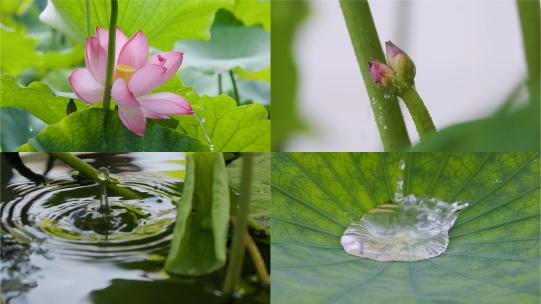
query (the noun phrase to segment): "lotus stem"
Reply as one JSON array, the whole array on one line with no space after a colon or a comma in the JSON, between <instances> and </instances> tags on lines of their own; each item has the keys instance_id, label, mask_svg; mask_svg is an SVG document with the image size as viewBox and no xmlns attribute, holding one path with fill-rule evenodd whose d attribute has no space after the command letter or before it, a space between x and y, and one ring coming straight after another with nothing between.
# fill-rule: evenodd
<instances>
[{"instance_id":1,"label":"lotus stem","mask_svg":"<svg viewBox=\"0 0 541 304\"><path fill-rule=\"evenodd\" d=\"M118 11L118 4L117 0L111 0L111 16L109 25L108 46L108 52L106 77L105 86L104 92L103 107L106 111L106 116L110 108L111 92L113 75L113 71L115 58L116 27Z\"/></svg>"},{"instance_id":2,"label":"lotus stem","mask_svg":"<svg viewBox=\"0 0 541 304\"><path fill-rule=\"evenodd\" d=\"M85 4L86 26L86 36L89 37L91 36L91 31L90 14L90 0L85 0Z\"/></svg>"},{"instance_id":3,"label":"lotus stem","mask_svg":"<svg viewBox=\"0 0 541 304\"><path fill-rule=\"evenodd\" d=\"M528 73L528 87L530 95L530 101L538 104L539 100L533 97L540 95L536 93L539 89L541 62L540 53L541 46L540 11L540 4L539 0L517 0L517 7L519 15L521 27Z\"/></svg>"},{"instance_id":4,"label":"lotus stem","mask_svg":"<svg viewBox=\"0 0 541 304\"><path fill-rule=\"evenodd\" d=\"M406 105L412 117L416 127L418 133L421 139L428 134L436 131L434 124L430 115L423 101L414 87L411 87L401 92L400 91L400 96Z\"/></svg>"},{"instance_id":5,"label":"lotus stem","mask_svg":"<svg viewBox=\"0 0 541 304\"><path fill-rule=\"evenodd\" d=\"M245 245L252 259L252 261L255 267L259 277L261 281L264 286L268 286L270 283L270 277L266 267L265 263L257 246L255 242L248 232L245 236Z\"/></svg>"},{"instance_id":6,"label":"lotus stem","mask_svg":"<svg viewBox=\"0 0 541 304\"><path fill-rule=\"evenodd\" d=\"M231 80L234 92L235 97L238 105L239 103L240 105L240 101L241 102L239 93L236 81L235 79L233 70L229 70L229 73Z\"/></svg>"},{"instance_id":7,"label":"lotus stem","mask_svg":"<svg viewBox=\"0 0 541 304\"><path fill-rule=\"evenodd\" d=\"M224 283L223 291L225 295L232 295L234 292L241 275L242 268L245 250L245 236L247 232L248 217L251 191L253 159L253 153L244 153L242 159L242 172L240 190L239 208L237 212L231 249L227 271Z\"/></svg>"},{"instance_id":8,"label":"lotus stem","mask_svg":"<svg viewBox=\"0 0 541 304\"><path fill-rule=\"evenodd\" d=\"M219 94L220 96L223 92L222 83L222 74L220 73L218 73L218 88Z\"/></svg>"},{"instance_id":9,"label":"lotus stem","mask_svg":"<svg viewBox=\"0 0 541 304\"><path fill-rule=\"evenodd\" d=\"M385 61L384 55L367 0L360 0L356 1L348 0L340 0L341 7L353 47L369 98L372 101L371 106L375 117L379 132L385 151L396 151L403 150L410 146L410 140L405 125L403 116L400 110L398 101L395 97L385 98L384 93L374 86L370 77L367 64L370 60L375 59L381 62Z\"/></svg>"}]
</instances>

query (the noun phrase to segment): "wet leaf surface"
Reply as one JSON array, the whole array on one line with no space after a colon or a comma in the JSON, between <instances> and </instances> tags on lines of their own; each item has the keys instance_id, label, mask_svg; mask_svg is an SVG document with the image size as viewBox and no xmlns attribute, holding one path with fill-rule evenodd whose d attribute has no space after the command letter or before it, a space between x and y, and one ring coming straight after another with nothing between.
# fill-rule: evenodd
<instances>
[{"instance_id":1,"label":"wet leaf surface","mask_svg":"<svg viewBox=\"0 0 541 304\"><path fill-rule=\"evenodd\" d=\"M539 297L539 153L420 153L398 154L368 153L361 154L341 153L274 153L272 163L272 243L273 301L304 303L350 303L354 302L379 303L539 303ZM340 244L340 237L352 219L356 220L369 210L389 200L393 193L399 171L398 165L401 158L407 163L404 175L404 194L429 195L449 201L468 201L471 205L464 210L451 230L449 248L441 256L417 262L379 262L347 255Z\"/></svg>"}]
</instances>

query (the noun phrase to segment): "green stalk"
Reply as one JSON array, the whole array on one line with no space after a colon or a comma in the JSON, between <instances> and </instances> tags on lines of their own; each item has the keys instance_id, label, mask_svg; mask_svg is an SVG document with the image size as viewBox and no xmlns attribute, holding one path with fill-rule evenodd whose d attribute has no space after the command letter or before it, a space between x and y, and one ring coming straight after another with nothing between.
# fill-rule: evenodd
<instances>
[{"instance_id":1,"label":"green stalk","mask_svg":"<svg viewBox=\"0 0 541 304\"><path fill-rule=\"evenodd\" d=\"M270 283L270 277L266 267L265 263L257 246L255 242L248 232L245 235L245 244L246 248L250 255L255 268L261 281L264 286L268 286Z\"/></svg>"},{"instance_id":2,"label":"green stalk","mask_svg":"<svg viewBox=\"0 0 541 304\"><path fill-rule=\"evenodd\" d=\"M339 0L355 53L363 78L371 104L372 110L376 119L376 122L385 151L396 151L403 150L411 144L397 98L393 97L385 100L384 93L373 84L368 72L368 60L375 59L385 63L385 58L367 0L352 1L350 0Z\"/></svg>"},{"instance_id":3,"label":"green stalk","mask_svg":"<svg viewBox=\"0 0 541 304\"><path fill-rule=\"evenodd\" d=\"M106 114L110 108L111 92L113 73L115 54L116 27L118 11L118 4L117 0L111 0L111 16L109 25L108 48L107 70L105 86L103 104L103 108L107 110Z\"/></svg>"},{"instance_id":4,"label":"green stalk","mask_svg":"<svg viewBox=\"0 0 541 304\"><path fill-rule=\"evenodd\" d=\"M249 233L245 233L245 246L247 251L251 257L254 266L262 284L266 286L270 284L270 277L264 260L258 248L256 243ZM236 221L235 216L231 215L230 218L230 223L234 226L236 225Z\"/></svg>"},{"instance_id":5,"label":"green stalk","mask_svg":"<svg viewBox=\"0 0 541 304\"><path fill-rule=\"evenodd\" d=\"M63 152L61 153L49 153L50 155L59 159L73 168L84 174L84 176L89 178L99 183L103 183L103 181L98 178L98 171L87 163L71 153ZM126 198L133 199L141 199L141 196L127 188L121 187L115 185L116 181L110 180L107 184L107 188L122 196Z\"/></svg>"},{"instance_id":6,"label":"green stalk","mask_svg":"<svg viewBox=\"0 0 541 304\"><path fill-rule=\"evenodd\" d=\"M414 87L411 87L400 92L400 96L406 105L412 117L416 127L418 133L421 139L428 134L436 131L434 124L430 115L423 101Z\"/></svg>"},{"instance_id":7,"label":"green stalk","mask_svg":"<svg viewBox=\"0 0 541 304\"><path fill-rule=\"evenodd\" d=\"M218 86L219 94L220 96L223 92L222 83L222 74L220 73L218 73Z\"/></svg>"},{"instance_id":8,"label":"green stalk","mask_svg":"<svg viewBox=\"0 0 541 304\"><path fill-rule=\"evenodd\" d=\"M540 64L541 35L540 12L540 4L539 0L517 0L517 7L520 20L524 46L525 53L528 72L528 87L531 96L536 96L535 91L539 89L541 62ZM534 97L529 99L534 103Z\"/></svg>"},{"instance_id":9,"label":"green stalk","mask_svg":"<svg viewBox=\"0 0 541 304\"><path fill-rule=\"evenodd\" d=\"M91 32L90 15L90 0L85 0L85 4L86 12L85 10L86 16L86 36L89 37L91 36Z\"/></svg>"},{"instance_id":10,"label":"green stalk","mask_svg":"<svg viewBox=\"0 0 541 304\"><path fill-rule=\"evenodd\" d=\"M237 100L237 104L240 104L241 100L240 99L239 92L238 90L236 81L234 75L233 70L230 70L229 73L233 87L236 100Z\"/></svg>"},{"instance_id":11,"label":"green stalk","mask_svg":"<svg viewBox=\"0 0 541 304\"><path fill-rule=\"evenodd\" d=\"M248 232L247 231L248 218L250 199L252 177L253 157L253 153L244 153L242 157L242 173L240 189L239 208L236 215L235 224L230 256L224 283L223 291L225 295L232 295L240 278L244 258L245 248L245 236Z\"/></svg>"}]
</instances>

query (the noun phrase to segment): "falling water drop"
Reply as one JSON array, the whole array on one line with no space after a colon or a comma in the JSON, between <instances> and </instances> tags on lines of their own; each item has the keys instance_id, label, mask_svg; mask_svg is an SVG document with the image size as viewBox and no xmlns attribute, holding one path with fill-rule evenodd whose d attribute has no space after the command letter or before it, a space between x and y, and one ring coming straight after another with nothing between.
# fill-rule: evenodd
<instances>
[{"instance_id":1,"label":"falling water drop","mask_svg":"<svg viewBox=\"0 0 541 304\"><path fill-rule=\"evenodd\" d=\"M405 170L406 162L404 159L401 159L399 163L400 174L399 175L397 181L394 197L395 202L400 203L402 202L403 198L404 177L404 175L403 171Z\"/></svg>"},{"instance_id":2,"label":"falling water drop","mask_svg":"<svg viewBox=\"0 0 541 304\"><path fill-rule=\"evenodd\" d=\"M398 203L402 202L403 196L403 188L404 182L403 177L399 177L397 181L397 185L396 190L394 196L394 200Z\"/></svg>"},{"instance_id":3,"label":"falling water drop","mask_svg":"<svg viewBox=\"0 0 541 304\"><path fill-rule=\"evenodd\" d=\"M98 170L98 174L97 176L100 182L100 206L98 211L102 213L108 213L111 211L109 206L107 189L109 181L109 176L110 174L108 169L104 167L100 167Z\"/></svg>"},{"instance_id":4,"label":"falling water drop","mask_svg":"<svg viewBox=\"0 0 541 304\"><path fill-rule=\"evenodd\" d=\"M209 147L210 151L213 152L215 151L215 145L214 144L210 144Z\"/></svg>"}]
</instances>

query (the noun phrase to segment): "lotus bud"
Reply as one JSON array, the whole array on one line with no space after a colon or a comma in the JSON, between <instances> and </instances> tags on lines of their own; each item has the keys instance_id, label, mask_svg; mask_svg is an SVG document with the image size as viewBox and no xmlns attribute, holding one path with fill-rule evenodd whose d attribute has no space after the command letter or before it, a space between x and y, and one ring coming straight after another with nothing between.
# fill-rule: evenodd
<instances>
[{"instance_id":1,"label":"lotus bud","mask_svg":"<svg viewBox=\"0 0 541 304\"><path fill-rule=\"evenodd\" d=\"M393 94L397 92L399 88L398 84L399 82L397 78L395 73L392 68L385 64L373 59L368 62L368 66L369 74L372 80L377 87L386 93Z\"/></svg>"},{"instance_id":2,"label":"lotus bud","mask_svg":"<svg viewBox=\"0 0 541 304\"><path fill-rule=\"evenodd\" d=\"M396 75L399 79L403 80L410 84L413 84L414 79L416 71L414 63L408 55L392 43L392 42L388 41L386 43L386 56L387 62L391 67L394 71Z\"/></svg>"}]
</instances>

